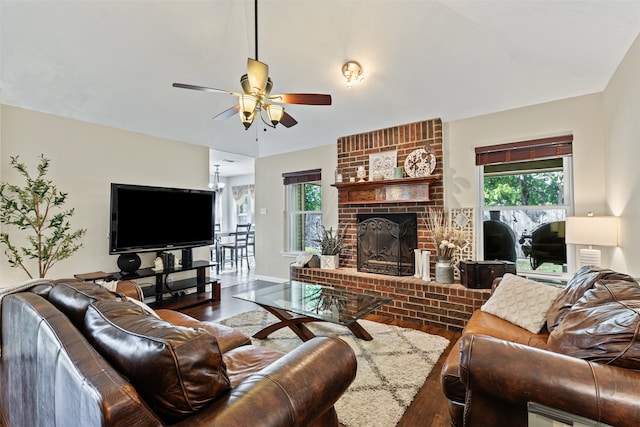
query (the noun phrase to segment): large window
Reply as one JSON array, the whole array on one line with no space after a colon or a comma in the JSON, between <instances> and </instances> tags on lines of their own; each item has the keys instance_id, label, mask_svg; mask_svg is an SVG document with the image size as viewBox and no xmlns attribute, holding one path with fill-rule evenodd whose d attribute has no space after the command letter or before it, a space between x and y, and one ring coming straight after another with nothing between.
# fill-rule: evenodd
<instances>
[{"instance_id":1,"label":"large window","mask_svg":"<svg viewBox=\"0 0 640 427\"><path fill-rule=\"evenodd\" d=\"M541 273L558 274L567 271L567 248L565 242L565 218L572 213L573 199L572 186L571 139L564 137L518 143L503 146L485 147L485 163L477 158L477 162L482 168L482 185L481 208L483 229L482 246L485 260L501 259L516 262L518 272L536 271ZM518 161L507 161L519 152ZM504 150L499 155L500 147Z\"/></svg>"},{"instance_id":2,"label":"large window","mask_svg":"<svg viewBox=\"0 0 640 427\"><path fill-rule=\"evenodd\" d=\"M283 174L285 193L286 238L285 251L290 252L319 251L319 243L315 241L317 226L322 223L322 198L321 175L320 170L313 170Z\"/></svg>"}]
</instances>

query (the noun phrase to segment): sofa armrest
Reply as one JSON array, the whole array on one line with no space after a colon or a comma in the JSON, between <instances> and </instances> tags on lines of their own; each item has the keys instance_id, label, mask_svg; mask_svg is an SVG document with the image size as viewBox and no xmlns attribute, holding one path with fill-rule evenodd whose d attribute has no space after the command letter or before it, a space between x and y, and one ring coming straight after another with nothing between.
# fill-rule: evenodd
<instances>
[{"instance_id":1,"label":"sofa armrest","mask_svg":"<svg viewBox=\"0 0 640 427\"><path fill-rule=\"evenodd\" d=\"M143 302L144 298L143 292L141 288L135 281L129 280L121 280L117 282L116 288L116 292L123 294L129 297L137 300Z\"/></svg>"},{"instance_id":2,"label":"sofa armrest","mask_svg":"<svg viewBox=\"0 0 640 427\"><path fill-rule=\"evenodd\" d=\"M605 365L485 336L471 335L461 339L460 377L467 389L466 402L465 425L482 425L503 426L526 425L527 402L532 401L593 420L616 426L626 426L640 419L640 371Z\"/></svg>"},{"instance_id":3,"label":"sofa armrest","mask_svg":"<svg viewBox=\"0 0 640 427\"><path fill-rule=\"evenodd\" d=\"M317 337L306 342L262 370L250 376L230 391L228 395L183 421L179 426L208 425L235 426L308 426L329 411L355 378L357 365L355 354L349 345L337 338Z\"/></svg>"}]
</instances>

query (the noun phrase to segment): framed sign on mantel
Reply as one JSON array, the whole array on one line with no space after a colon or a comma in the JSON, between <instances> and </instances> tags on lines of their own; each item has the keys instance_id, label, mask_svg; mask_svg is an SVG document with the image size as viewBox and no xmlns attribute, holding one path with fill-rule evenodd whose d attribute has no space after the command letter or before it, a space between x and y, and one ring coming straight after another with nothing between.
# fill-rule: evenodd
<instances>
[{"instance_id":1,"label":"framed sign on mantel","mask_svg":"<svg viewBox=\"0 0 640 427\"><path fill-rule=\"evenodd\" d=\"M371 181L385 179L394 179L394 170L397 165L397 151L391 151L369 154L369 180Z\"/></svg>"}]
</instances>

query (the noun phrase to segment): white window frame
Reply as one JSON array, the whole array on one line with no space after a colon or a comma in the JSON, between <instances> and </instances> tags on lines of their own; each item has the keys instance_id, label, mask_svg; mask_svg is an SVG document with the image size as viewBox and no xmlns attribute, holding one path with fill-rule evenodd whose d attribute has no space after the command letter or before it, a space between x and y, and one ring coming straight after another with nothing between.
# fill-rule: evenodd
<instances>
[{"instance_id":1,"label":"white window frame","mask_svg":"<svg viewBox=\"0 0 640 427\"><path fill-rule=\"evenodd\" d=\"M498 211L507 210L522 209L526 207L522 206L514 206L486 207L484 203L484 164L476 167L478 175L479 189L477 196L477 205L480 207L476 216L476 227L478 239L477 254L478 252L478 259L484 259L484 250L483 219L485 211L490 210ZM565 217L573 215L574 211L573 172L573 165L572 156L562 156L563 162L564 184L564 205L526 206L527 210L536 210L565 209ZM532 278L554 276L560 277L565 276L570 272L575 271L575 248L571 245L567 245L567 272L561 273L545 273L534 270L526 270L518 271L518 273Z\"/></svg>"},{"instance_id":2,"label":"white window frame","mask_svg":"<svg viewBox=\"0 0 640 427\"><path fill-rule=\"evenodd\" d=\"M295 255L305 252L293 247L298 240L298 236L294 235L294 227L291 220L294 216L311 214L318 215L320 223L322 223L322 208L319 210L308 211L296 209L293 203L295 194L294 193L296 186L311 185L316 185L320 188L321 194L321 198L323 197L322 190L322 184L321 180L289 184L284 184L285 198L284 196L285 204L284 214L285 232L284 252L287 254L291 254ZM313 252L320 252L318 250Z\"/></svg>"}]
</instances>

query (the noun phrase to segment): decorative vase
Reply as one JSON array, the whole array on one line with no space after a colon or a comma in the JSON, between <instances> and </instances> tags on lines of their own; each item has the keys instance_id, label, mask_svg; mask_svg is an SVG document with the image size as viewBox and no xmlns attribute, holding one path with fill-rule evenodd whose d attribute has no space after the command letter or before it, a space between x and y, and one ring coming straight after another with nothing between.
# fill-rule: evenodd
<instances>
[{"instance_id":1,"label":"decorative vase","mask_svg":"<svg viewBox=\"0 0 640 427\"><path fill-rule=\"evenodd\" d=\"M454 281L454 268L451 257L446 257L438 256L435 266L435 274L436 282L443 284L452 284Z\"/></svg>"},{"instance_id":2,"label":"decorative vase","mask_svg":"<svg viewBox=\"0 0 640 427\"><path fill-rule=\"evenodd\" d=\"M339 259L338 255L321 255L320 258L320 268L323 269L337 269L339 264Z\"/></svg>"},{"instance_id":3,"label":"decorative vase","mask_svg":"<svg viewBox=\"0 0 640 427\"><path fill-rule=\"evenodd\" d=\"M422 280L429 281L431 280L430 273L430 251L427 251L423 250L422 253Z\"/></svg>"},{"instance_id":4,"label":"decorative vase","mask_svg":"<svg viewBox=\"0 0 640 427\"><path fill-rule=\"evenodd\" d=\"M419 278L423 277L422 276L422 260L421 249L414 249L415 257L415 272L414 277Z\"/></svg>"}]
</instances>

